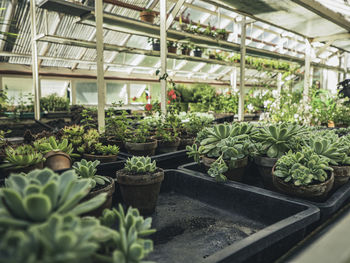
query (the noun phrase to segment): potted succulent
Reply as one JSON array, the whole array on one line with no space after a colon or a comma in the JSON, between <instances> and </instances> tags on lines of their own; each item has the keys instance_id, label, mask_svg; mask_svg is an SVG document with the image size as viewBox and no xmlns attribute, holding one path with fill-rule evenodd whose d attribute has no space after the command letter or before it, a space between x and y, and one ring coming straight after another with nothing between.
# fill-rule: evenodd
<instances>
[{"instance_id":1,"label":"potted succulent","mask_svg":"<svg viewBox=\"0 0 350 263\"><path fill-rule=\"evenodd\" d=\"M144 10L140 12L140 17L141 21L147 22L150 23L154 24L154 20L157 14L156 12L150 9L144 9Z\"/></svg>"},{"instance_id":2,"label":"potted succulent","mask_svg":"<svg viewBox=\"0 0 350 263\"><path fill-rule=\"evenodd\" d=\"M290 195L313 200L321 200L327 196L328 192L332 189L334 182L333 169L329 165L327 159L322 157L315 153L312 149L305 147L300 152L294 153L290 151L279 159L273 169L273 185L280 191Z\"/></svg>"},{"instance_id":3,"label":"potted succulent","mask_svg":"<svg viewBox=\"0 0 350 263\"><path fill-rule=\"evenodd\" d=\"M201 47L197 46L196 45L193 49L194 56L197 57L202 57L202 54L204 49Z\"/></svg>"},{"instance_id":4,"label":"potted succulent","mask_svg":"<svg viewBox=\"0 0 350 263\"><path fill-rule=\"evenodd\" d=\"M108 209L112 207L112 199L115 189L115 185L114 180L110 177L102 176L96 174L97 170L97 166L101 163L97 160L93 161L88 161L83 159L79 162L75 162L72 167L78 176L78 178L83 178L90 179L91 185L91 189L89 193L82 201L88 200L102 193L106 193L107 195L106 201L99 207L89 213L89 215L97 216L101 216L104 209Z\"/></svg>"},{"instance_id":5,"label":"potted succulent","mask_svg":"<svg viewBox=\"0 0 350 263\"><path fill-rule=\"evenodd\" d=\"M171 41L167 41L167 46L169 54L170 53L175 53L176 55L177 49L177 42Z\"/></svg>"},{"instance_id":6,"label":"potted succulent","mask_svg":"<svg viewBox=\"0 0 350 263\"><path fill-rule=\"evenodd\" d=\"M274 124L263 127L256 128L256 134L252 136L253 141L256 149L254 156L254 161L258 169L263 181L265 187L269 188L273 188L272 179L272 173L271 175L272 168L280 157L291 149L296 147L300 144L297 140L297 135L301 136L307 132L306 128L302 126L295 124L285 123L280 124Z\"/></svg>"},{"instance_id":7,"label":"potted succulent","mask_svg":"<svg viewBox=\"0 0 350 263\"><path fill-rule=\"evenodd\" d=\"M34 147L39 151L44 154L45 159L44 166L49 168L55 171L71 168L72 161L71 157L79 157L79 155L73 153L73 148L72 144L68 144L68 140L64 139L61 141L56 140L55 136L52 136L48 138L43 138L38 140L34 142Z\"/></svg>"},{"instance_id":8,"label":"potted succulent","mask_svg":"<svg viewBox=\"0 0 350 263\"><path fill-rule=\"evenodd\" d=\"M145 123L141 123L133 132L128 134L124 145L129 154L135 155L138 156L151 156L155 154L155 151L157 147L157 140L155 139L150 138L150 133L149 126Z\"/></svg>"},{"instance_id":9,"label":"potted succulent","mask_svg":"<svg viewBox=\"0 0 350 263\"><path fill-rule=\"evenodd\" d=\"M16 148L8 147L5 150L5 154L4 163L0 165L0 167L3 171L4 177L12 173L20 173L22 172L27 173L35 169L39 169L43 168L43 163L45 159L42 154L36 151L32 146L28 145L23 145Z\"/></svg>"},{"instance_id":10,"label":"potted succulent","mask_svg":"<svg viewBox=\"0 0 350 263\"><path fill-rule=\"evenodd\" d=\"M164 178L164 172L161 168L157 168L155 161L151 162L151 157L135 157L127 159L125 165L124 169L117 171L116 175L116 179L120 187L123 199L126 205L134 207L140 210L141 214L152 214L155 210L159 193L160 191L161 183Z\"/></svg>"},{"instance_id":11,"label":"potted succulent","mask_svg":"<svg viewBox=\"0 0 350 263\"><path fill-rule=\"evenodd\" d=\"M191 50L192 52L193 44L189 43L181 43L180 46L181 51L182 55L190 56Z\"/></svg>"},{"instance_id":12,"label":"potted succulent","mask_svg":"<svg viewBox=\"0 0 350 263\"><path fill-rule=\"evenodd\" d=\"M148 38L148 44L149 42L152 46L152 50L155 51L160 51L160 39L152 38Z\"/></svg>"},{"instance_id":13,"label":"potted succulent","mask_svg":"<svg viewBox=\"0 0 350 263\"><path fill-rule=\"evenodd\" d=\"M216 180L221 182L227 179L235 181L242 181L244 176L245 168L248 164L248 156L252 148L252 144L250 140L249 135L252 130L252 126L245 123L232 125L224 124L215 125L213 128L207 128L203 130L198 134L197 139L200 145L199 148L196 143L191 147L190 145L186 147L189 156L194 158L196 162L200 163L200 158L204 165L208 170L208 175L217 179Z\"/></svg>"},{"instance_id":14,"label":"potted succulent","mask_svg":"<svg viewBox=\"0 0 350 263\"><path fill-rule=\"evenodd\" d=\"M99 132L95 129L89 129L88 132L84 134L83 139L83 144L77 149L80 154L82 154L84 159L91 160L98 160L103 163L109 162L113 162L117 160L117 156L119 152L119 147L115 145L104 145L100 142L99 141L100 136Z\"/></svg>"},{"instance_id":15,"label":"potted succulent","mask_svg":"<svg viewBox=\"0 0 350 263\"><path fill-rule=\"evenodd\" d=\"M85 130L83 126L75 125L71 125L73 126L67 126L62 129L62 139L67 139L69 143L71 143L74 149L73 152L77 153L77 151L78 147L82 145L83 141L83 135L85 134Z\"/></svg>"}]
</instances>

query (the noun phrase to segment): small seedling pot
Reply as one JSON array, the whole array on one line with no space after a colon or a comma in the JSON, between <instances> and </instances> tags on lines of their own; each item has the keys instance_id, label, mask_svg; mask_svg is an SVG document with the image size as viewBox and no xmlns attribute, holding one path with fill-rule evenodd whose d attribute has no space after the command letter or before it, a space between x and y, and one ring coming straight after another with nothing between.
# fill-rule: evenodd
<instances>
[{"instance_id":1,"label":"small seedling pot","mask_svg":"<svg viewBox=\"0 0 350 263\"><path fill-rule=\"evenodd\" d=\"M102 163L114 162L117 161L117 155L97 155L87 154L83 154L83 158L87 160L92 161L98 160Z\"/></svg>"},{"instance_id":2,"label":"small seedling pot","mask_svg":"<svg viewBox=\"0 0 350 263\"><path fill-rule=\"evenodd\" d=\"M44 166L49 168L55 171L66 169L70 169L72 161L69 155L61 151L50 151L44 156L46 160L44 163Z\"/></svg>"},{"instance_id":3,"label":"small seedling pot","mask_svg":"<svg viewBox=\"0 0 350 263\"><path fill-rule=\"evenodd\" d=\"M141 21L142 21L146 22L151 23L153 24L154 22L155 16L156 18L156 14L155 12L143 11L140 13L140 17Z\"/></svg>"},{"instance_id":4,"label":"small seedling pot","mask_svg":"<svg viewBox=\"0 0 350 263\"><path fill-rule=\"evenodd\" d=\"M147 215L152 214L155 210L162 181L164 180L164 173L163 169L159 168L155 173L147 173L139 175L134 175L130 174L123 169L116 172L116 179L120 187L122 197L124 201L127 206L131 206L138 209L142 215Z\"/></svg>"},{"instance_id":5,"label":"small seedling pot","mask_svg":"<svg viewBox=\"0 0 350 263\"><path fill-rule=\"evenodd\" d=\"M294 196L309 200L315 201L319 201L324 200L332 189L334 184L334 175L332 171L327 171L328 179L324 182L317 184L306 185L296 186L293 184L284 182L284 180L274 175L275 165L272 170L272 175L273 183L277 190L288 195Z\"/></svg>"},{"instance_id":6,"label":"small seedling pot","mask_svg":"<svg viewBox=\"0 0 350 263\"><path fill-rule=\"evenodd\" d=\"M107 193L107 197L105 202L99 207L92 211L86 214L88 215L97 217L101 216L104 209L110 209L112 206L112 201L113 195L115 191L115 182L113 178L109 177L107 177L110 182L110 183L102 188L100 188L97 190L91 190L89 194L84 198L82 202L85 201L89 200L98 195L102 193Z\"/></svg>"},{"instance_id":7,"label":"small seedling pot","mask_svg":"<svg viewBox=\"0 0 350 263\"><path fill-rule=\"evenodd\" d=\"M226 165L229 167L228 171L224 174L227 178L229 180L233 181L242 182L243 180L244 175L246 166L248 165L248 157L244 157L244 158L237 160L236 159L235 166L230 168L228 163L225 160ZM212 163L213 163L217 160L215 158L211 158L204 156L202 156L202 162L209 171L209 169Z\"/></svg>"},{"instance_id":8,"label":"small seedling pot","mask_svg":"<svg viewBox=\"0 0 350 263\"><path fill-rule=\"evenodd\" d=\"M180 138L175 138L177 139L173 142L166 142L162 140L158 140L158 145L157 149L158 153L168 153L172 152L177 151L178 148L180 144L181 140Z\"/></svg>"},{"instance_id":9,"label":"small seedling pot","mask_svg":"<svg viewBox=\"0 0 350 263\"><path fill-rule=\"evenodd\" d=\"M157 140L153 139L149 139L149 141L145 143L141 143L125 142L125 144L124 145L129 154L131 154L137 156L153 156L157 147Z\"/></svg>"},{"instance_id":10,"label":"small seedling pot","mask_svg":"<svg viewBox=\"0 0 350 263\"><path fill-rule=\"evenodd\" d=\"M337 189L348 182L350 177L350 166L331 166L332 169L333 167L334 180L334 184L333 188L336 189Z\"/></svg>"},{"instance_id":11,"label":"small seedling pot","mask_svg":"<svg viewBox=\"0 0 350 263\"><path fill-rule=\"evenodd\" d=\"M272 190L274 190L275 189L273 184L272 177L272 169L273 167L276 163L278 159L277 158L273 158L257 156L254 159L254 161L258 169L259 173L261 177L265 188Z\"/></svg>"}]
</instances>

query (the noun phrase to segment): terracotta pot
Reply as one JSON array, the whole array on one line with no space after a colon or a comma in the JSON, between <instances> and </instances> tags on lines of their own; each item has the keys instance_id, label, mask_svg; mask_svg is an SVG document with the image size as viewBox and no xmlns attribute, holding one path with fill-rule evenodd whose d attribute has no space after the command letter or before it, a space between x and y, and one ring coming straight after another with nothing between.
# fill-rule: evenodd
<instances>
[{"instance_id":1,"label":"terracotta pot","mask_svg":"<svg viewBox=\"0 0 350 263\"><path fill-rule=\"evenodd\" d=\"M176 53L177 51L177 47L170 46L169 48L168 46L168 53Z\"/></svg>"},{"instance_id":2,"label":"terracotta pot","mask_svg":"<svg viewBox=\"0 0 350 263\"><path fill-rule=\"evenodd\" d=\"M124 169L117 171L116 175L116 179L120 187L121 193L124 201L127 206L131 206L139 209L140 213L144 215L152 214L155 210L159 193L160 191L161 183L164 178L164 170L159 168L156 172L152 174L148 173L140 175L131 175L127 173Z\"/></svg>"},{"instance_id":3,"label":"terracotta pot","mask_svg":"<svg viewBox=\"0 0 350 263\"><path fill-rule=\"evenodd\" d=\"M11 167L6 169L2 169L0 173L0 178L4 178L8 177L11 173L22 173L22 172L27 174L28 173L36 169L43 169L43 162L41 162L34 165L29 166L21 168L11 168Z\"/></svg>"},{"instance_id":4,"label":"terracotta pot","mask_svg":"<svg viewBox=\"0 0 350 263\"><path fill-rule=\"evenodd\" d=\"M224 175L228 178L226 179L233 181L242 182L243 180L244 175L246 166L248 165L248 157L243 157L245 158L240 159L235 162L235 167L229 167L229 163L225 161L226 165L230 168L229 169ZM202 163L207 167L205 168L209 170L209 169L212 163L216 161L216 159L215 158L211 158L204 156L201 157Z\"/></svg>"},{"instance_id":5,"label":"terracotta pot","mask_svg":"<svg viewBox=\"0 0 350 263\"><path fill-rule=\"evenodd\" d=\"M259 173L261 177L265 188L272 190L275 190L272 179L272 169L273 167L276 163L278 159L277 158L273 158L257 156L254 159L254 161L258 169Z\"/></svg>"},{"instance_id":6,"label":"terracotta pot","mask_svg":"<svg viewBox=\"0 0 350 263\"><path fill-rule=\"evenodd\" d=\"M49 168L55 171L72 168L71 167L71 165L72 161L69 155L61 151L50 151L44 156L46 159L45 163L44 161L44 166Z\"/></svg>"},{"instance_id":7,"label":"terracotta pot","mask_svg":"<svg viewBox=\"0 0 350 263\"><path fill-rule=\"evenodd\" d=\"M82 201L86 201L102 193L107 193L107 197L105 202L99 207L92 211L86 214L86 215L98 217L101 216L104 209L110 209L112 206L112 201L113 195L115 191L115 182L113 178L109 177L107 177L111 183L96 191L92 190L90 192Z\"/></svg>"},{"instance_id":8,"label":"terracotta pot","mask_svg":"<svg viewBox=\"0 0 350 263\"><path fill-rule=\"evenodd\" d=\"M334 180L334 184L333 188L336 189L337 189L348 182L350 177L350 166L331 166L332 169L333 167Z\"/></svg>"},{"instance_id":9,"label":"terracotta pot","mask_svg":"<svg viewBox=\"0 0 350 263\"><path fill-rule=\"evenodd\" d=\"M93 161L98 160L102 163L114 162L117 161L117 155L97 155L87 154L83 154L83 159L85 159L89 161Z\"/></svg>"},{"instance_id":10,"label":"terracotta pot","mask_svg":"<svg viewBox=\"0 0 350 263\"><path fill-rule=\"evenodd\" d=\"M329 120L328 123L328 127L330 128L334 128L335 127L335 123L333 121Z\"/></svg>"},{"instance_id":11,"label":"terracotta pot","mask_svg":"<svg viewBox=\"0 0 350 263\"><path fill-rule=\"evenodd\" d=\"M181 137L181 139L180 144L178 149L185 149L186 147L186 146L190 145L190 146L194 144L195 138L193 137L188 138L184 137Z\"/></svg>"},{"instance_id":12,"label":"terracotta pot","mask_svg":"<svg viewBox=\"0 0 350 263\"><path fill-rule=\"evenodd\" d=\"M176 138L176 141L172 142L167 142L160 140L158 140L158 145L157 152L162 153L167 153L177 151L177 150L179 146L181 141L180 138Z\"/></svg>"},{"instance_id":13,"label":"terracotta pot","mask_svg":"<svg viewBox=\"0 0 350 263\"><path fill-rule=\"evenodd\" d=\"M156 18L156 13L154 12L143 11L140 13L140 17L141 21L142 21L146 22L151 23L153 24L154 22L155 16Z\"/></svg>"},{"instance_id":14,"label":"terracotta pot","mask_svg":"<svg viewBox=\"0 0 350 263\"><path fill-rule=\"evenodd\" d=\"M324 200L327 196L328 193L332 190L334 183L334 177L333 172L327 171L328 179L324 182L317 184L297 186L291 183L287 183L282 179L274 175L275 165L272 170L272 175L273 183L277 190L281 192L289 195L298 197L310 200L319 201Z\"/></svg>"},{"instance_id":15,"label":"terracotta pot","mask_svg":"<svg viewBox=\"0 0 350 263\"><path fill-rule=\"evenodd\" d=\"M150 138L149 142L143 143L137 143L129 142L125 142L125 147L129 154L135 155L138 156L153 156L157 147L157 140L151 139Z\"/></svg>"}]
</instances>

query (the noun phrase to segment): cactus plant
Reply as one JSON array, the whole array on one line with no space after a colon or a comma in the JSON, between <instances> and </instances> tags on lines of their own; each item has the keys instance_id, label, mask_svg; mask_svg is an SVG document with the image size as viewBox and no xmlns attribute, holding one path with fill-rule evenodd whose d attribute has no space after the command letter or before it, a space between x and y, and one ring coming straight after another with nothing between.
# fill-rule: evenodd
<instances>
[{"instance_id":1,"label":"cactus plant","mask_svg":"<svg viewBox=\"0 0 350 263\"><path fill-rule=\"evenodd\" d=\"M10 146L5 149L5 155L6 155L4 164L0 165L0 168L10 168L8 167L17 168L22 168L32 166L44 161L45 160L42 155L42 154L37 152L34 148L29 145L25 145L15 148L15 149L11 147Z\"/></svg>"},{"instance_id":2,"label":"cactus plant","mask_svg":"<svg viewBox=\"0 0 350 263\"><path fill-rule=\"evenodd\" d=\"M88 212L100 206L106 199L106 194L101 194L85 202L80 201L89 193L90 187L90 179L79 179L73 170L67 171L60 176L49 169L42 170L35 170L27 174L13 174L5 180L5 188L0 188L0 226L11 226L24 227L34 223L40 223L45 221L54 213L64 214L68 212L78 215Z\"/></svg>"},{"instance_id":3,"label":"cactus plant","mask_svg":"<svg viewBox=\"0 0 350 263\"><path fill-rule=\"evenodd\" d=\"M113 227L117 225L117 231L111 232L111 236L100 245L104 253L96 255L98 262L111 262L115 263L120 262L131 263L137 263L142 261L149 253L153 251L153 241L145 238L155 232L155 230L151 229L152 218L145 219L139 214L138 210L130 207L125 214L121 205L119 205L119 209L105 210L102 217L100 219L102 225L109 227Z\"/></svg>"},{"instance_id":4,"label":"cactus plant","mask_svg":"<svg viewBox=\"0 0 350 263\"><path fill-rule=\"evenodd\" d=\"M84 159L83 158L80 162L76 162L73 164L73 168L77 175L82 178L87 178L91 180L91 187L93 188L97 185L95 184L101 185L105 185L106 183L110 183L110 182L107 177L99 175L96 175L97 170L96 168L100 163L101 162L97 160L93 161L88 161Z\"/></svg>"},{"instance_id":5,"label":"cactus plant","mask_svg":"<svg viewBox=\"0 0 350 263\"><path fill-rule=\"evenodd\" d=\"M151 158L142 156L140 157L133 156L131 159L129 157L126 161L125 167L124 168L127 172L132 173L140 174L143 173L152 173L156 171L157 169L156 165L156 161L151 162Z\"/></svg>"}]
</instances>

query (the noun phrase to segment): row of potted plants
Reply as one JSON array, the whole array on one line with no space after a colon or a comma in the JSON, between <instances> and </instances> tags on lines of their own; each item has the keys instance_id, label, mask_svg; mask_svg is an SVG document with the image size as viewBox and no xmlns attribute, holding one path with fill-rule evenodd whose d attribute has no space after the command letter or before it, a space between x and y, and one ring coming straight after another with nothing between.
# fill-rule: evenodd
<instances>
[{"instance_id":1,"label":"row of potted plants","mask_svg":"<svg viewBox=\"0 0 350 263\"><path fill-rule=\"evenodd\" d=\"M248 156L257 166L266 188L279 190L291 195L312 199L317 198L324 198L330 190L338 188L350 179L350 135L340 136L330 130L318 130L314 128L287 123L255 126L245 123L237 124L221 124L210 128L206 128L199 132L196 139L196 144L187 147L188 155L198 162L202 161L208 170L208 174L220 181L230 180L243 181L244 169L248 164Z\"/></svg>"}]
</instances>

